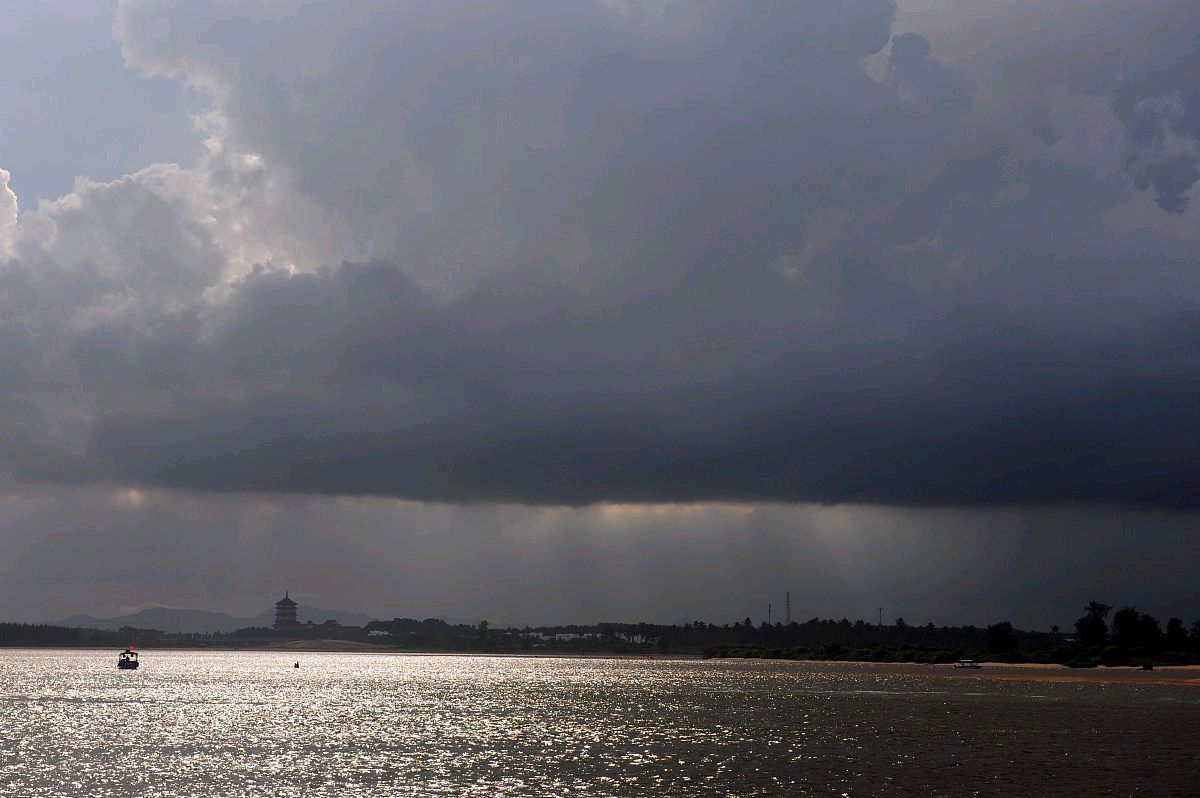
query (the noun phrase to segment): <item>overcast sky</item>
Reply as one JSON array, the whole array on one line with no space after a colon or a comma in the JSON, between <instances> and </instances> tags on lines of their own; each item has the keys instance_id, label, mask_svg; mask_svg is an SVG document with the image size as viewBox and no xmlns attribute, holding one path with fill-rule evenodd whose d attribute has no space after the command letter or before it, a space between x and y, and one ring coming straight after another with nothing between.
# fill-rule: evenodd
<instances>
[{"instance_id":1,"label":"overcast sky","mask_svg":"<svg viewBox=\"0 0 1200 798\"><path fill-rule=\"evenodd\" d=\"M1091 598L1194 619L1200 610L1200 107L1200 7L1190 0L759 0L742 4L671 0L330 2L122 0L89 8L62 0L0 17L0 616L43 619L161 605L257 614L285 588L303 602L391 617L445 615L514 623L759 618L790 589L794 616L874 617L875 606L911 622L1068 625Z\"/></svg>"}]
</instances>

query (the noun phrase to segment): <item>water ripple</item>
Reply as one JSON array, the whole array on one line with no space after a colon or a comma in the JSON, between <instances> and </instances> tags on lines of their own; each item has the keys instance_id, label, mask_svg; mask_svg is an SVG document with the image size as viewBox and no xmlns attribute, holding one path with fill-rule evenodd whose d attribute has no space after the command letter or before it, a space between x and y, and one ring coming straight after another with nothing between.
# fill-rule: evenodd
<instances>
[{"instance_id":1,"label":"water ripple","mask_svg":"<svg viewBox=\"0 0 1200 798\"><path fill-rule=\"evenodd\" d=\"M117 672L112 652L6 650L0 661L0 794L28 796L266 796L414 796L1046 795L1194 795L1193 741L1200 736L1196 686L1143 683L1134 676L1114 682L1041 680L1027 672L1010 678L964 677L946 668L866 664L604 660L249 652L146 652L139 672Z\"/></svg>"}]
</instances>

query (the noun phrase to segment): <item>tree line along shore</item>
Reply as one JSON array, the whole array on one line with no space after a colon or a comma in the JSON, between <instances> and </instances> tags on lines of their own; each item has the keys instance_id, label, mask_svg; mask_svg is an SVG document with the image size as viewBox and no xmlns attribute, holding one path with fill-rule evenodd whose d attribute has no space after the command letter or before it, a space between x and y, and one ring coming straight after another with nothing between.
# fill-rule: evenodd
<instances>
[{"instance_id":1,"label":"tree line along shore","mask_svg":"<svg viewBox=\"0 0 1200 798\"><path fill-rule=\"evenodd\" d=\"M341 641L353 648L368 643L376 650L423 652L687 655L727 658L943 663L973 658L1016 663L1055 663L1071 666L1200 664L1200 619L1186 626L1180 618L1169 618L1164 627L1156 618L1133 607L1115 608L1091 601L1071 630L1025 631L1004 620L984 627L911 625L900 618L889 624L815 618L790 624L743 621L720 625L698 621L680 624L629 623L493 628L485 621L475 625L400 618L347 627L331 621L284 630L253 626L226 633L181 633L126 627L114 631L39 624L0 623L0 646L135 646L162 648L271 648L286 642Z\"/></svg>"},{"instance_id":2,"label":"tree line along shore","mask_svg":"<svg viewBox=\"0 0 1200 798\"><path fill-rule=\"evenodd\" d=\"M834 633L828 621L811 621L796 628L764 628L764 640L719 643L705 651L711 657L892 662L948 663L969 659L1014 663L1059 664L1071 667L1183 665L1200 664L1200 618L1186 627L1182 619L1171 617L1164 626L1153 616L1129 605L1114 611L1113 606L1094 601L1089 603L1070 633L1055 627L1049 633L1018 630L1007 620L984 627L910 627L900 618L891 626L876 626L873 637L867 625L838 622Z\"/></svg>"}]
</instances>

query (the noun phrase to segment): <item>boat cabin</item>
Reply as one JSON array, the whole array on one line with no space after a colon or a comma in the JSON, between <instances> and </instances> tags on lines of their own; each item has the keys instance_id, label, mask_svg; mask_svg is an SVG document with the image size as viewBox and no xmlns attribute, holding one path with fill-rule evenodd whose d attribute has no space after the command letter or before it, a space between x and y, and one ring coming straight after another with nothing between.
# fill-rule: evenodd
<instances>
[{"instance_id":1,"label":"boat cabin","mask_svg":"<svg viewBox=\"0 0 1200 798\"><path fill-rule=\"evenodd\" d=\"M119 669L136 669L139 667L138 654L132 647L120 653L118 659L117 665Z\"/></svg>"}]
</instances>

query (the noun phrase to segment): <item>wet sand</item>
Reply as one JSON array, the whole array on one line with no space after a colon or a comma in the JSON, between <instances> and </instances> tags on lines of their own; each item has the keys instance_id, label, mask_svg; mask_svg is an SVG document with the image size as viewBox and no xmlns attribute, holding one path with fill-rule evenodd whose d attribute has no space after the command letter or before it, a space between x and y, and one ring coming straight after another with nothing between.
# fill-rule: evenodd
<instances>
[{"instance_id":1,"label":"wet sand","mask_svg":"<svg viewBox=\"0 0 1200 798\"><path fill-rule=\"evenodd\" d=\"M1136 666L1097 666L1093 668L1073 668L1060 664L1032 663L1012 663L981 661L982 669L956 670L952 664L914 665L910 663L866 663L848 660L811 661L807 660L747 660L759 662L791 662L808 664L863 665L904 668L917 667L937 673L952 673L967 678L977 678L995 681L1073 683L1109 683L1132 684L1187 685L1200 687L1200 665L1158 666L1147 672ZM740 661L736 658L722 661Z\"/></svg>"},{"instance_id":2,"label":"wet sand","mask_svg":"<svg viewBox=\"0 0 1200 798\"><path fill-rule=\"evenodd\" d=\"M1094 668L1069 668L1065 665L1026 663L1019 664L1003 663L984 663L984 668L968 673L996 680L1031 682L1070 682L1181 685L1200 686L1200 666L1156 666L1153 670L1147 671L1135 666L1098 666Z\"/></svg>"}]
</instances>

